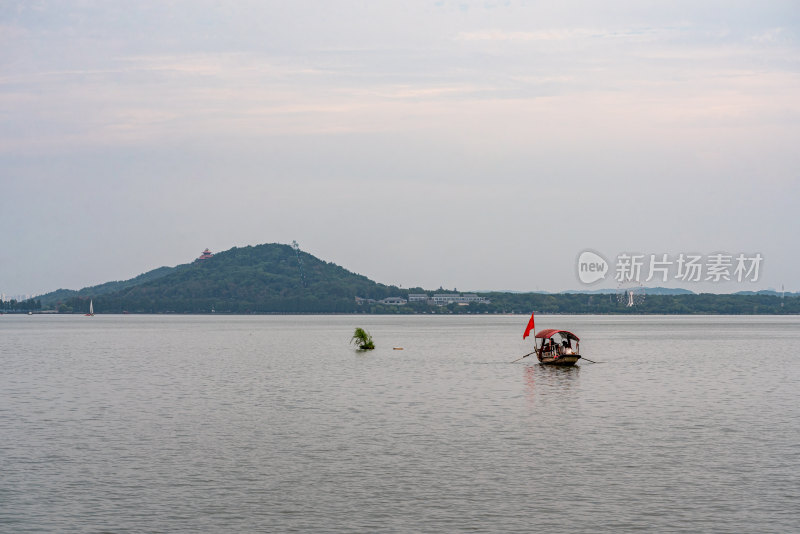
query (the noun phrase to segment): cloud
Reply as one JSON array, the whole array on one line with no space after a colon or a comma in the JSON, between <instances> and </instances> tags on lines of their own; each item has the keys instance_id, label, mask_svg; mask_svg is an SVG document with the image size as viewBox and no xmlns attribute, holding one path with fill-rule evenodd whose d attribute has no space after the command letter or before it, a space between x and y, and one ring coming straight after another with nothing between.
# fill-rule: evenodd
<instances>
[{"instance_id":1,"label":"cloud","mask_svg":"<svg viewBox=\"0 0 800 534\"><path fill-rule=\"evenodd\" d=\"M594 34L591 30L579 29L568 29L550 30L530 32L514 31L494 30L483 30L467 32L462 32L456 35L456 40L469 41L558 41L590 36Z\"/></svg>"},{"instance_id":2,"label":"cloud","mask_svg":"<svg viewBox=\"0 0 800 534\"><path fill-rule=\"evenodd\" d=\"M750 36L749 40L755 43L762 44L772 44L788 38L788 35L784 28L777 27L779 28L772 28L760 33Z\"/></svg>"},{"instance_id":3,"label":"cloud","mask_svg":"<svg viewBox=\"0 0 800 534\"><path fill-rule=\"evenodd\" d=\"M489 29L465 32L461 32L456 35L455 40L460 41L489 41L500 42L571 41L585 39L609 39L640 42L661 40L672 38L680 33L683 29L674 27L655 28L649 27L627 28L616 30L593 28L560 28L532 31L512 31L497 29Z\"/></svg>"}]
</instances>

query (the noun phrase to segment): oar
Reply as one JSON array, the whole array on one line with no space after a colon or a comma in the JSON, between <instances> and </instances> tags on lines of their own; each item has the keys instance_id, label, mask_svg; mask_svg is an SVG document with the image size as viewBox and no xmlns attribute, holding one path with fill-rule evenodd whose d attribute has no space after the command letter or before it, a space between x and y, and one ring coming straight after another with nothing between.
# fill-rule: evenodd
<instances>
[{"instance_id":1,"label":"oar","mask_svg":"<svg viewBox=\"0 0 800 534\"><path fill-rule=\"evenodd\" d=\"M585 357L581 356L581 359L589 362L594 364L601 363L605 363L603 362L596 362Z\"/></svg>"},{"instance_id":2,"label":"oar","mask_svg":"<svg viewBox=\"0 0 800 534\"><path fill-rule=\"evenodd\" d=\"M537 351L533 351L509 363L514 363L520 360L526 358L524 357L530 356L530 355L535 353Z\"/></svg>"}]
</instances>

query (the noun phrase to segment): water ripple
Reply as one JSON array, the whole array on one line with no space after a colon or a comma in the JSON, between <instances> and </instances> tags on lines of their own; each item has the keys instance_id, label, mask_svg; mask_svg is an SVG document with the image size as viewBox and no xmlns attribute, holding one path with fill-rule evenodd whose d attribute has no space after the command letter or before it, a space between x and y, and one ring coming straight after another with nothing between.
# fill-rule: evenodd
<instances>
[{"instance_id":1,"label":"water ripple","mask_svg":"<svg viewBox=\"0 0 800 534\"><path fill-rule=\"evenodd\" d=\"M528 360L507 364L530 349L519 339L525 320L518 317L106 317L4 317L0 324L4 342L0 359L0 532L285 531L344 532L529 531L790 532L800 523L796 505L800 497L800 412L796 400L800 369L800 318L730 317L537 317L537 322L579 332L585 355L604 364L552 370ZM368 328L379 345L371 353L357 353L346 343L355 325ZM763 338L782 344L768 366L756 363Z\"/></svg>"}]
</instances>

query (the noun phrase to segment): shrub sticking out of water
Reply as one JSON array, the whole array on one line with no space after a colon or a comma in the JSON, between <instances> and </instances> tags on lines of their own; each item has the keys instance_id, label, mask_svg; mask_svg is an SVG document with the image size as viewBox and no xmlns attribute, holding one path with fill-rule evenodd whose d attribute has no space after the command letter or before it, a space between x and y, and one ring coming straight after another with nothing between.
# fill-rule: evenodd
<instances>
[{"instance_id":1,"label":"shrub sticking out of water","mask_svg":"<svg viewBox=\"0 0 800 534\"><path fill-rule=\"evenodd\" d=\"M351 339L351 343L357 345L360 350L371 350L375 348L371 335L361 327L356 328L352 338Z\"/></svg>"}]
</instances>

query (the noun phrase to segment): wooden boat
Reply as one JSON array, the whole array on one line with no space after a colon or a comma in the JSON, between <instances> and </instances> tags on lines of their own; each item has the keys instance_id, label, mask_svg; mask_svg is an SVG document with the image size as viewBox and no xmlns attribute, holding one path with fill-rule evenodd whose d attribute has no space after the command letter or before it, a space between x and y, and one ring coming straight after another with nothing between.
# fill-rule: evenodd
<instances>
[{"instance_id":1,"label":"wooden boat","mask_svg":"<svg viewBox=\"0 0 800 534\"><path fill-rule=\"evenodd\" d=\"M539 331L535 336L535 345L537 357L542 365L568 366L573 366L581 357L579 353L579 338L574 334L566 330L550 329ZM573 348L573 341L576 343Z\"/></svg>"}]
</instances>

